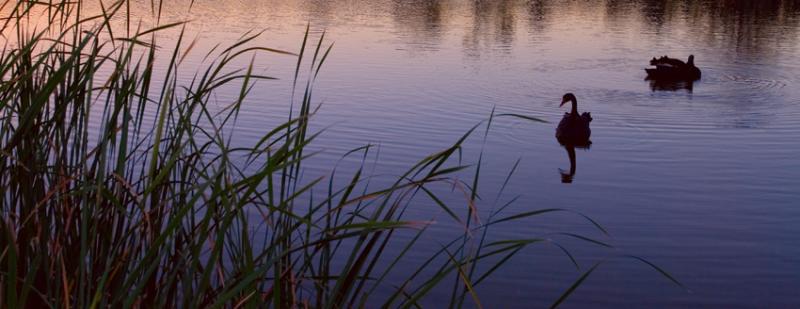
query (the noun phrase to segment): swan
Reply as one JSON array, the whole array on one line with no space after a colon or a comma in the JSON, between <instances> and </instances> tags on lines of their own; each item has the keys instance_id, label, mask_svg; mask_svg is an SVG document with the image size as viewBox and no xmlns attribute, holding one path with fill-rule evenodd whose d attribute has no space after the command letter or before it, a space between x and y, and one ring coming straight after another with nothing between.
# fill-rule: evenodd
<instances>
[{"instance_id":1,"label":"swan","mask_svg":"<svg viewBox=\"0 0 800 309\"><path fill-rule=\"evenodd\" d=\"M587 145L591 143L589 139L591 132L589 125L592 120L591 114L587 112L579 115L577 108L577 100L573 93L566 93L563 97L560 107L566 103L571 101L572 107L571 112L565 114L559 123L556 129L556 138L561 144L578 145Z\"/></svg>"},{"instance_id":2,"label":"swan","mask_svg":"<svg viewBox=\"0 0 800 309\"><path fill-rule=\"evenodd\" d=\"M693 81L701 78L701 70L694 65L694 56L690 55L687 62L685 64L683 61L665 56L658 58L653 58L650 62L650 64L656 67L645 69L648 75L647 79L656 80L684 80Z\"/></svg>"},{"instance_id":3,"label":"swan","mask_svg":"<svg viewBox=\"0 0 800 309\"><path fill-rule=\"evenodd\" d=\"M665 65L677 67L686 65L686 63L678 59L672 58L670 58L666 55L659 58L653 58L650 62L651 65L656 66L661 65ZM690 55L690 61L694 62L693 61L693 55Z\"/></svg>"}]
</instances>

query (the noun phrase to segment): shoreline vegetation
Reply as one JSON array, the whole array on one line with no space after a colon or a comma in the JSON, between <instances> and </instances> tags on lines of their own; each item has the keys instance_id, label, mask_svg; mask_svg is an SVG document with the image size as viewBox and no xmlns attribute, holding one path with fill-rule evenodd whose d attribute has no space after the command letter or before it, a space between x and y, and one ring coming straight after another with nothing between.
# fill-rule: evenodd
<instances>
[{"instance_id":1,"label":"shoreline vegetation","mask_svg":"<svg viewBox=\"0 0 800 309\"><path fill-rule=\"evenodd\" d=\"M433 289L445 289L451 297L435 301L452 307L481 306L479 285L519 251L537 243L557 246L578 270L576 279L552 305L561 305L599 264L583 269L558 238L576 239L592 245L612 248L611 244L573 233L555 233L528 238L497 240L488 236L493 225L514 223L526 218L564 211L583 217L602 234L608 234L599 224L584 215L553 207L506 215L503 210L517 199L496 199L492 212L477 211L478 205L492 205L491 198L479 196L481 153L476 164L462 164L461 149L468 136L488 134L492 121L499 117L535 118L520 115L494 114L441 151L424 157L388 186L376 189L363 169L330 172L330 176L301 181L302 163L314 155L306 149L321 134L308 128L318 107L313 102L313 85L332 47L322 36L312 43L307 30L298 53L251 45L261 33L246 33L233 44L207 51L212 63L199 68L189 84L182 84L177 77L181 61L195 46L183 36L184 23L158 25L149 29L130 29L129 1L103 2L100 14L83 16L81 2L3 2L2 33L9 37L0 56L0 277L3 308L41 307L120 308L149 307L303 307L328 308L417 306ZM293 106L286 122L265 130L263 136L246 147L232 147L230 142L241 105L254 85L274 78L253 73L255 53L274 53L296 58ZM403 211L422 198L436 205L463 228L462 236L442 242L441 248L400 282L387 282L392 271L414 247L431 222L404 220ZM216 90L235 86L240 95L220 110L213 103ZM466 196L462 205L447 205L435 186ZM176 41L157 46L156 33L181 29ZM165 49L171 56L162 77L153 65ZM394 242L393 234L402 229L414 232L408 242ZM248 68L230 68L232 62L242 57L253 57ZM374 147L368 144L343 156L366 156ZM39 28L26 26L30 18L47 18L47 26ZM129 27L119 34L111 23L122 18ZM676 280L651 263L632 255L677 284ZM383 254L387 245L403 249L391 256ZM334 178L345 173L351 181L337 184ZM513 164L502 187L511 180L517 164ZM307 81L301 79L301 70L309 70ZM370 297L379 289L386 298ZM254 224L266 227L255 235ZM160 1L152 7L158 16Z\"/></svg>"}]
</instances>

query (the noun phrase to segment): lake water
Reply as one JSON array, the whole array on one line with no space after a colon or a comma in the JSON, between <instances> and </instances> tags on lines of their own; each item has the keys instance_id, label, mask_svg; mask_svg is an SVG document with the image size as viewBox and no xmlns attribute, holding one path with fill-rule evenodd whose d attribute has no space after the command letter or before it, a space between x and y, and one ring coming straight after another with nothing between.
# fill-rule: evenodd
<instances>
[{"instance_id":1,"label":"lake water","mask_svg":"<svg viewBox=\"0 0 800 309\"><path fill-rule=\"evenodd\" d=\"M497 237L530 237L549 231L569 231L597 238L615 245L613 251L566 239L584 270L597 260L607 260L564 305L568 307L795 307L800 305L800 98L800 3L792 1L423 1L280 1L246 0L238 1L195 1L190 11L184 0L164 4L162 22L192 20L186 33L199 41L182 67L191 74L214 43L231 42L248 30L265 31L256 44L296 51L308 22L315 40L326 30L326 42L336 42L315 86L315 103L323 102L313 127L326 130L314 148L324 151L306 165L308 175L329 171L345 151L369 143L380 144L380 156L372 168L375 175L398 175L423 156L446 147L491 113L516 113L548 119L547 125L514 118L496 118L485 144L480 194L493 197L517 158L521 162L501 201L520 194L520 198L506 213L553 207L567 208L586 214L607 228L611 236L603 236L578 216L563 214L527 220L495 229ZM484 305L493 308L547 306L581 274L557 248L544 245L527 248L477 289ZM260 83L244 106L237 127L237 139L245 143L262 135L265 128L286 118L294 58L270 55L257 57L257 73L280 77L282 81ZM576 167L570 183L561 182L570 165L568 152L555 141L553 128L567 109L558 107L563 93L575 92L581 110L593 113L591 149L576 149ZM654 85L644 79L649 58L664 55L685 59L692 53L704 77L689 88ZM419 249L406 263L413 268L449 238L453 226L441 210L424 202L409 209L409 218L438 221ZM680 289L640 262L622 257L625 253L641 256L669 271L691 291ZM482 132L468 142L465 158L474 163L482 142ZM432 307L450 291L446 290L423 301ZM492 207L490 200L477 206L485 211ZM450 203L464 203L457 193ZM340 164L358 164L355 158ZM146 8L150 1L135 4Z\"/></svg>"}]
</instances>

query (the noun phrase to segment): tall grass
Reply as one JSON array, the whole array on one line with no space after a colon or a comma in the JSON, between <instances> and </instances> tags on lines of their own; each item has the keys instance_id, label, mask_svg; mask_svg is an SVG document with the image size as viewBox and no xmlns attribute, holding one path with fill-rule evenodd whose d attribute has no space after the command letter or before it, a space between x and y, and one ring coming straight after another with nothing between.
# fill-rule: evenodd
<instances>
[{"instance_id":1,"label":"tall grass","mask_svg":"<svg viewBox=\"0 0 800 309\"><path fill-rule=\"evenodd\" d=\"M554 243L574 261L571 254L550 237L488 241L487 232L495 225L563 210L546 209L501 216L513 198L482 219L476 209L482 154L476 165L461 164L461 145L481 127L487 135L493 119L480 124L441 151L424 157L389 185L375 189L362 167L312 180L301 180L302 165L312 154L306 149L320 134L308 129L314 112L312 87L331 49L322 36L313 44L307 31L298 53L251 45L260 33L247 33L231 45L208 52L214 60L200 68L188 84L179 82L180 62L195 44L185 40L181 23L158 25L149 29L131 28L128 1L106 3L98 15L82 16L81 2L7 2L2 3L2 33L9 38L0 55L0 245L0 300L6 308L37 307L303 307L332 308L373 306L414 307L435 288L451 290L451 298L436 301L460 307L468 301L481 308L477 286L520 250L535 243ZM298 94L292 115L246 147L231 147L233 128L244 100L257 82L273 78L253 73L254 61L244 68L230 68L232 62L255 53L274 53L297 58L294 82ZM461 236L446 243L400 282L386 282L424 233L429 223L403 220L404 209L423 199L436 205L465 228ZM463 206L447 205L432 187L441 183L465 194ZM225 87L239 89L239 96L222 109L211 103L216 92ZM156 32L181 30L177 39L157 52ZM399 229L410 229L416 235L404 243L395 242L392 237ZM156 77L156 55L170 55L164 74ZM553 305L561 303L586 278L582 275ZM374 148L368 145L345 154L366 157ZM114 32L113 19L120 16L126 21L123 33ZM47 27L27 27L32 18L47 18ZM609 245L583 236L566 233L562 235L605 246ZM393 256L383 255L388 245L403 249ZM335 182L336 174L348 173L349 182ZM374 299L376 290L388 291L388 297ZM301 80L303 68L309 68L308 80ZM505 183L510 180L517 165L512 166ZM265 225L257 234L251 227ZM469 171L471 180L460 177Z\"/></svg>"}]
</instances>

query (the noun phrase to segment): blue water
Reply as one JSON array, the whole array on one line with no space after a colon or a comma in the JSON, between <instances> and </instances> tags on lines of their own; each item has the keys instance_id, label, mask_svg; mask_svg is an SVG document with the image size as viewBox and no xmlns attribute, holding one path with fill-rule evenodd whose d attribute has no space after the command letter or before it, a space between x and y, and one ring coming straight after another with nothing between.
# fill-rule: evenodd
<instances>
[{"instance_id":1,"label":"blue water","mask_svg":"<svg viewBox=\"0 0 800 309\"><path fill-rule=\"evenodd\" d=\"M554 237L573 251L583 271L601 259L606 261L563 306L568 307L757 307L800 307L800 73L800 4L792 1L370 1L241 1L196 1L190 11L184 2L167 3L162 21L191 20L186 32L199 43L181 66L187 82L209 48L219 42L231 42L250 29L265 31L256 44L296 51L307 23L311 23L313 41L325 30L327 42L336 42L315 86L315 103L323 103L312 128L326 131L312 148L323 152L305 165L307 177L328 172L345 152L368 143L380 144L380 156L368 164L372 175L398 175L423 156L446 147L492 111L536 116L551 122L543 124L505 117L494 120L484 148L480 193L487 197L476 205L484 215L491 209L498 190L517 158L521 162L499 203L518 195L520 199L506 210L507 214L542 208L564 207L588 215L610 231L606 237L578 215L558 214L533 218L497 227L491 234L498 239L531 237L554 231L576 232L613 244L616 249L607 249L567 238ZM545 245L526 248L477 289L483 305L492 308L524 308L550 305L580 274L557 247ZM261 136L265 128L286 119L294 58L275 55L257 56L257 73L280 77L280 81L259 83L243 106L237 129L237 140L245 144ZM553 139L554 127L566 109L557 107L564 92L576 93L580 110L592 112L592 147L576 151L576 169L570 184L562 183L561 170L570 170L567 152ZM693 53L704 77L690 87L654 88L643 76L649 58L666 54L684 59ZM437 221L417 249L401 266L400 272L411 270L460 231L442 210L423 201L408 208L408 219ZM624 257L627 253L643 257L668 271L689 289L677 287L643 263ZM483 131L467 142L464 159L475 164L483 139ZM449 295L449 284L422 301L433 308ZM466 213L463 196L455 193L449 201ZM238 88L217 98L221 103L238 95ZM359 157L342 160L344 167L357 166Z\"/></svg>"}]
</instances>

